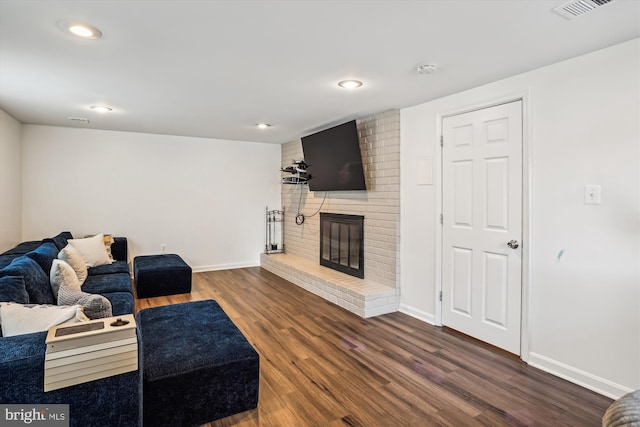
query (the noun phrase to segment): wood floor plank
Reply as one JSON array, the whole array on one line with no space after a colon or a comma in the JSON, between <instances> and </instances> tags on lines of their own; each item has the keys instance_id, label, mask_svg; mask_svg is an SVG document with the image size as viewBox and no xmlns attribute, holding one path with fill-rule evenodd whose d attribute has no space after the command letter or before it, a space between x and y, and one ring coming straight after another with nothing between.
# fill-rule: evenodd
<instances>
[{"instance_id":1,"label":"wood floor plank","mask_svg":"<svg viewBox=\"0 0 640 427\"><path fill-rule=\"evenodd\" d=\"M529 366L514 356L446 328L438 328L401 313L393 313L369 319L363 319L258 267L193 274L192 293L136 300L136 310L155 306L207 299L216 300L260 354L261 371L259 405L257 409L205 424L209 427L263 427L360 426L364 427L461 426L600 426L602 417L611 400Z\"/></svg>"}]
</instances>

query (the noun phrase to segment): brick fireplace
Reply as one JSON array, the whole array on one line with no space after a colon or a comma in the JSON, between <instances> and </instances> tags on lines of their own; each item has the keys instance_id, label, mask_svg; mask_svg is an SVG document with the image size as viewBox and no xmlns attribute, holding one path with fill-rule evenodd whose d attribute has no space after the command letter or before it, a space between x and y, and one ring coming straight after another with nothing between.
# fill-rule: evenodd
<instances>
[{"instance_id":1,"label":"brick fireplace","mask_svg":"<svg viewBox=\"0 0 640 427\"><path fill-rule=\"evenodd\" d=\"M285 213L284 232L285 256L261 255L261 266L304 288L364 317L397 311L399 299L400 159L400 114L397 109L357 120L367 191L339 191L326 193L309 191L307 185L282 185L281 199ZM320 214L312 215L316 212L363 216L367 219L363 224L363 247L364 279L337 272L320 265ZM304 158L300 139L281 146L282 167L290 165L292 160ZM294 219L298 211L306 215L303 225L297 225Z\"/></svg>"}]
</instances>

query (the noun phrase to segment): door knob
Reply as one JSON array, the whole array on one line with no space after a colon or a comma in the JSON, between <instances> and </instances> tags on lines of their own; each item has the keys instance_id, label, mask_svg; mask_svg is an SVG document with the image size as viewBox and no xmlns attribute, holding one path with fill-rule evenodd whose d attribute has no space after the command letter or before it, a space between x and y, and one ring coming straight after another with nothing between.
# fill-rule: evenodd
<instances>
[{"instance_id":1,"label":"door knob","mask_svg":"<svg viewBox=\"0 0 640 427\"><path fill-rule=\"evenodd\" d=\"M519 246L519 244L517 240L509 240L511 241L507 242L507 246L512 249L517 249Z\"/></svg>"}]
</instances>

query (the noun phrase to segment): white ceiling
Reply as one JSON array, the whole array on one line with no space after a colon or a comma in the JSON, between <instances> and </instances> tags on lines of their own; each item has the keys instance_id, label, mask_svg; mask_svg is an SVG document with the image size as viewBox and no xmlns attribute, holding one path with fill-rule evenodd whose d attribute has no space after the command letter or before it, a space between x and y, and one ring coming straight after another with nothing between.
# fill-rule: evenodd
<instances>
[{"instance_id":1,"label":"white ceiling","mask_svg":"<svg viewBox=\"0 0 640 427\"><path fill-rule=\"evenodd\" d=\"M570 21L551 11L564 0L425 0L421 1L309 0L142 0L112 1L0 0L0 107L23 123L29 123L238 140L282 143L341 122L390 109L411 106L639 37L640 33L640 0L616 0ZM57 28L61 20L78 20L99 28L105 34L98 40L78 40ZM350 91L337 87L336 82L349 78L361 79L365 86ZM415 68L422 63L438 64L436 74L419 75ZM112 113L98 114L87 107L101 103L113 107ZM68 117L88 117L90 124L72 123ZM262 131L254 126L259 122L270 122L273 127Z\"/></svg>"}]
</instances>

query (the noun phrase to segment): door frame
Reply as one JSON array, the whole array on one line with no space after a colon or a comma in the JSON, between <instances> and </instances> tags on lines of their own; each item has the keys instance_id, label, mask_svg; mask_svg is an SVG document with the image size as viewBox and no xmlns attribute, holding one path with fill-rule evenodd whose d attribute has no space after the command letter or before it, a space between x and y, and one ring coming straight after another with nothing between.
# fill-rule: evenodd
<instances>
[{"instance_id":1,"label":"door frame","mask_svg":"<svg viewBox=\"0 0 640 427\"><path fill-rule=\"evenodd\" d=\"M530 284L532 243L531 236L531 185L532 181L531 152L531 96L530 89L510 93L503 96L464 106L455 107L437 114L436 137L436 168L435 172L436 210L436 263L435 268L435 322L436 326L442 326L442 303L440 296L443 289L442 277L443 261L443 226L439 220L443 210L443 150L440 143L443 132L443 119L453 116L516 101L522 101L522 243L522 267L520 356L521 360L528 363L529 355L530 327Z\"/></svg>"}]
</instances>

